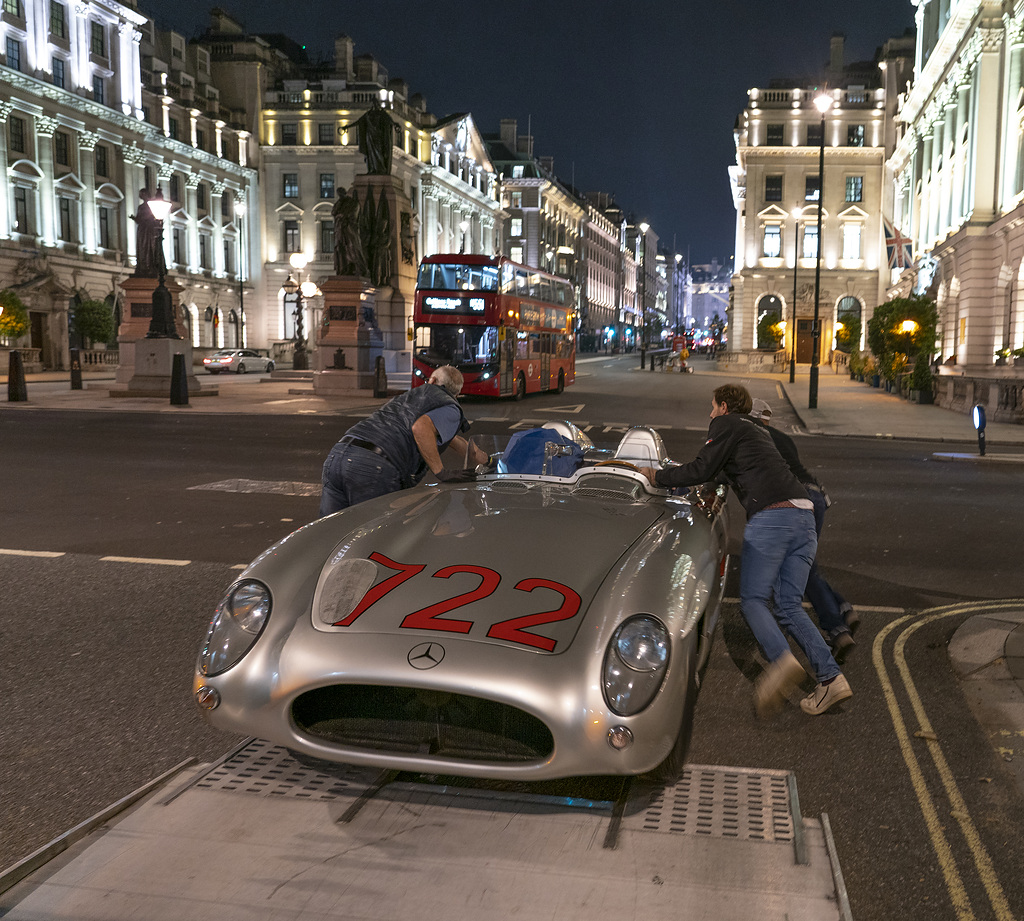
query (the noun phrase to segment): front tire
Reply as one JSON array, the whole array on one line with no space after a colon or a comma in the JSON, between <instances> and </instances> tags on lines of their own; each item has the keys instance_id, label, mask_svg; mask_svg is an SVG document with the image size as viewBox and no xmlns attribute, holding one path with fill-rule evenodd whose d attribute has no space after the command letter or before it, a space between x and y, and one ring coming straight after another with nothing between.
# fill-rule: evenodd
<instances>
[{"instance_id":1,"label":"front tire","mask_svg":"<svg viewBox=\"0 0 1024 921\"><path fill-rule=\"evenodd\" d=\"M563 371L559 371L557 386L556 391L559 394L563 393L565 386L565 380Z\"/></svg>"},{"instance_id":2,"label":"front tire","mask_svg":"<svg viewBox=\"0 0 1024 921\"><path fill-rule=\"evenodd\" d=\"M525 377L520 373L517 378L514 399L517 401L522 401L526 395L526 386Z\"/></svg>"},{"instance_id":3,"label":"front tire","mask_svg":"<svg viewBox=\"0 0 1024 921\"><path fill-rule=\"evenodd\" d=\"M237 369L237 374L242 374L246 373L246 368L244 363L240 363Z\"/></svg>"},{"instance_id":4,"label":"front tire","mask_svg":"<svg viewBox=\"0 0 1024 921\"><path fill-rule=\"evenodd\" d=\"M275 366L273 361L268 361L266 368L266 372L269 373L274 371Z\"/></svg>"},{"instance_id":5,"label":"front tire","mask_svg":"<svg viewBox=\"0 0 1024 921\"><path fill-rule=\"evenodd\" d=\"M698 686L696 675L696 656L690 656L689 673L679 729L673 746L662 762L644 776L657 784L671 785L677 782L681 776L685 766L687 754L692 735Z\"/></svg>"}]
</instances>

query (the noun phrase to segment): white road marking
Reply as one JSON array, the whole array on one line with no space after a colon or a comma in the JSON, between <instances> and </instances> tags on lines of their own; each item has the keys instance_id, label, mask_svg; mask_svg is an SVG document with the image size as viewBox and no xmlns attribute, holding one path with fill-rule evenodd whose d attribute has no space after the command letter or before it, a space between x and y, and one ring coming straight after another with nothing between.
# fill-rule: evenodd
<instances>
[{"instance_id":1,"label":"white road marking","mask_svg":"<svg viewBox=\"0 0 1024 921\"><path fill-rule=\"evenodd\" d=\"M192 560L174 560L150 558L140 558L116 556L105 556L100 558L101 561L148 564L155 565L176 566L183 567L191 564Z\"/></svg>"},{"instance_id":2,"label":"white road marking","mask_svg":"<svg viewBox=\"0 0 1024 921\"><path fill-rule=\"evenodd\" d=\"M37 551L9 549L0 549L0 554L6 555L32 557L45 558L56 558L64 556L64 552Z\"/></svg>"}]
</instances>

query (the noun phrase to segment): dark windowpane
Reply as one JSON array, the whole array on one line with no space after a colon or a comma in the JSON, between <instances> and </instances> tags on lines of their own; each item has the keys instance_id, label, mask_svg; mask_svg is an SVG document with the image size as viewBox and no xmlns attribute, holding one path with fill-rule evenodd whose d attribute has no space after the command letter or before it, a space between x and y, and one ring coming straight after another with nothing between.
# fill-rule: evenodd
<instances>
[{"instance_id":1,"label":"dark windowpane","mask_svg":"<svg viewBox=\"0 0 1024 921\"><path fill-rule=\"evenodd\" d=\"M768 124L766 131L766 144L774 146L781 146L784 142L784 128L783 124Z\"/></svg>"}]
</instances>

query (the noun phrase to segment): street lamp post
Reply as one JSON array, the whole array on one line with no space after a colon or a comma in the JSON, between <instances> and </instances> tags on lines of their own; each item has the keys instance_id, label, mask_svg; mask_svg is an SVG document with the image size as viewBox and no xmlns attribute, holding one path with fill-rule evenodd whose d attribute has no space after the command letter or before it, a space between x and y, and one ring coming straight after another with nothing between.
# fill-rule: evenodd
<instances>
[{"instance_id":1,"label":"street lamp post","mask_svg":"<svg viewBox=\"0 0 1024 921\"><path fill-rule=\"evenodd\" d=\"M821 116L821 125L819 151L819 183L817 209L817 234L814 309L812 332L813 349L811 359L808 409L816 409L818 401L818 382L820 343L819 315L823 201L824 193L824 158L826 115L833 105L833 99L829 94L823 93L815 98L814 103Z\"/></svg>"},{"instance_id":2,"label":"street lamp post","mask_svg":"<svg viewBox=\"0 0 1024 921\"><path fill-rule=\"evenodd\" d=\"M647 340L646 307L646 236L650 225L643 221L639 226L642 235L640 241L640 299L641 321L640 339L641 365L642 370L646 368L646 344Z\"/></svg>"},{"instance_id":3,"label":"street lamp post","mask_svg":"<svg viewBox=\"0 0 1024 921\"><path fill-rule=\"evenodd\" d=\"M159 256L158 260L158 285L152 294L152 309L150 325L146 338L159 338L180 339L175 323L173 299L165 285L165 264L162 256L163 246L164 223L173 204L164 198L159 187L155 195L148 199L147 204L159 225L159 231L157 244Z\"/></svg>"},{"instance_id":4,"label":"street lamp post","mask_svg":"<svg viewBox=\"0 0 1024 921\"><path fill-rule=\"evenodd\" d=\"M799 219L801 212L798 208L791 213L794 218L794 280L792 312L791 345L789 367L789 383L795 383L795 358L797 327L797 275L799 256Z\"/></svg>"}]
</instances>

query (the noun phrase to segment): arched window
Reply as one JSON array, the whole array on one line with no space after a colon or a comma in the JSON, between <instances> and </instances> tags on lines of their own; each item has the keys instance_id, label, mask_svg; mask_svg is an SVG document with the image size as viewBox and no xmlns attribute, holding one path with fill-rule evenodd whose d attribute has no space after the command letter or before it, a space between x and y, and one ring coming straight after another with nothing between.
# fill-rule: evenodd
<instances>
[{"instance_id":1,"label":"arched window","mask_svg":"<svg viewBox=\"0 0 1024 921\"><path fill-rule=\"evenodd\" d=\"M848 352L860 349L862 334L862 306L859 300L855 297L848 295L839 300L836 310L835 335L835 346L839 351Z\"/></svg>"}]
</instances>

